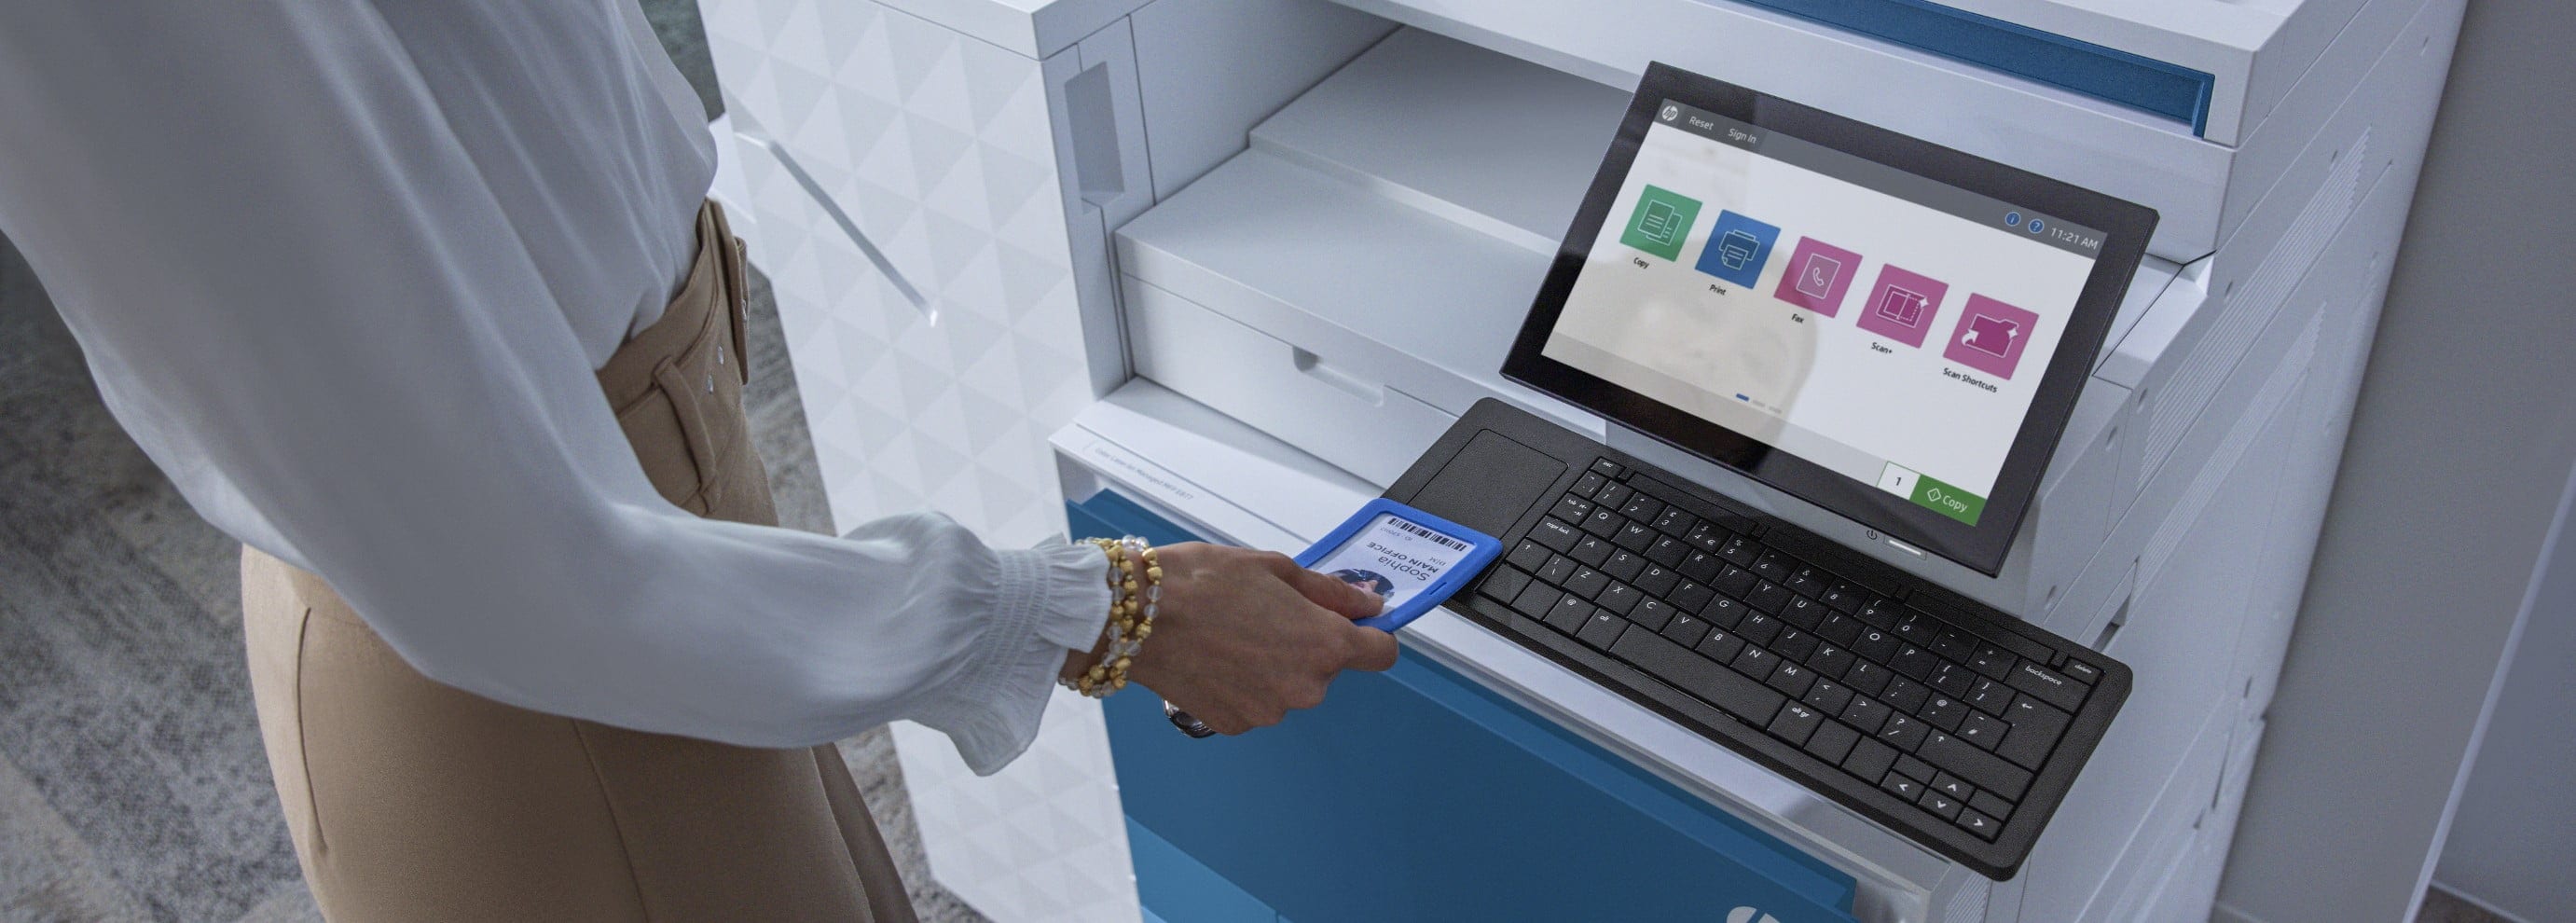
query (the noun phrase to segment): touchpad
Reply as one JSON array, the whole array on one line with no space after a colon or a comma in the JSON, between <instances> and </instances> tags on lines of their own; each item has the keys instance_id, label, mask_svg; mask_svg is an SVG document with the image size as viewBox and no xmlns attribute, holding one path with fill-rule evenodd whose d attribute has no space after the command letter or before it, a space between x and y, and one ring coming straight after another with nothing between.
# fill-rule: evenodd
<instances>
[{"instance_id":1,"label":"touchpad","mask_svg":"<svg viewBox=\"0 0 2576 923\"><path fill-rule=\"evenodd\" d=\"M1495 432L1484 429L1470 439L1409 502L1414 507L1488 535L1501 537L1567 469L1565 463Z\"/></svg>"}]
</instances>

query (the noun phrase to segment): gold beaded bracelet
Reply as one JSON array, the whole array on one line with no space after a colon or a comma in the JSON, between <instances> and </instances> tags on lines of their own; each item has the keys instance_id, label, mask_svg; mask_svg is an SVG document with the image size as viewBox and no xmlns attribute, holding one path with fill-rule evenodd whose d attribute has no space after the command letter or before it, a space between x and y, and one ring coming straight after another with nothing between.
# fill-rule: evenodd
<instances>
[{"instance_id":1,"label":"gold beaded bracelet","mask_svg":"<svg viewBox=\"0 0 2576 923\"><path fill-rule=\"evenodd\" d=\"M1111 565L1107 577L1114 596L1109 620L1102 635L1106 646L1100 659L1072 681L1062 682L1066 687L1092 698L1102 698L1125 687L1133 660L1150 634L1160 599L1162 574L1156 549L1139 537L1130 536L1118 539L1095 538L1088 541L1101 549Z\"/></svg>"}]
</instances>

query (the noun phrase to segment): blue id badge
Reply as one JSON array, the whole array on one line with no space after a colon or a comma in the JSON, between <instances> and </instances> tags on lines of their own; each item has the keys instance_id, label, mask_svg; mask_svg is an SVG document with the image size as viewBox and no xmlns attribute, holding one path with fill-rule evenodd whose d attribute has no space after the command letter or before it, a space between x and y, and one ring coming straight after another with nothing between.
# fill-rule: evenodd
<instances>
[{"instance_id":1,"label":"blue id badge","mask_svg":"<svg viewBox=\"0 0 2576 923\"><path fill-rule=\"evenodd\" d=\"M1333 532L1294 559L1300 566L1327 574L1376 593L1387 601L1384 612L1355 623L1392 632L1449 598L1502 553L1500 540L1382 497L1368 503Z\"/></svg>"}]
</instances>

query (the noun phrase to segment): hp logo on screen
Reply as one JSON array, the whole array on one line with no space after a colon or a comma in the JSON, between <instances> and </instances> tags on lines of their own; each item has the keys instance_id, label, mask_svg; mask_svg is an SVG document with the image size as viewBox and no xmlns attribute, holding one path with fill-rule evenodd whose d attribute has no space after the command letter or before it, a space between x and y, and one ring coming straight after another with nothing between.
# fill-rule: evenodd
<instances>
[{"instance_id":1,"label":"hp logo on screen","mask_svg":"<svg viewBox=\"0 0 2576 923\"><path fill-rule=\"evenodd\" d=\"M1752 906L1739 906L1730 912L1726 919L1726 923L1780 923L1777 919L1768 914L1762 913Z\"/></svg>"}]
</instances>

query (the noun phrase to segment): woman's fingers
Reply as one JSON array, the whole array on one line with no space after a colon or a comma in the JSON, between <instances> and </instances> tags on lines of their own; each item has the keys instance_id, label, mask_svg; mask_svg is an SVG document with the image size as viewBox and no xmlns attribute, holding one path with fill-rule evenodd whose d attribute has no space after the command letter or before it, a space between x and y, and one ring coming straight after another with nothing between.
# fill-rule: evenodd
<instances>
[{"instance_id":1,"label":"woman's fingers","mask_svg":"<svg viewBox=\"0 0 2576 923\"><path fill-rule=\"evenodd\" d=\"M1289 569L1280 576L1309 600L1346 618L1353 620L1378 616L1384 610L1385 599L1374 592L1343 581L1332 576L1293 566L1293 561Z\"/></svg>"},{"instance_id":2,"label":"woman's fingers","mask_svg":"<svg viewBox=\"0 0 2576 923\"><path fill-rule=\"evenodd\" d=\"M1376 672L1389 669L1398 661L1399 645L1393 634L1386 631L1354 625L1351 631L1353 652L1347 663L1347 668Z\"/></svg>"}]
</instances>

